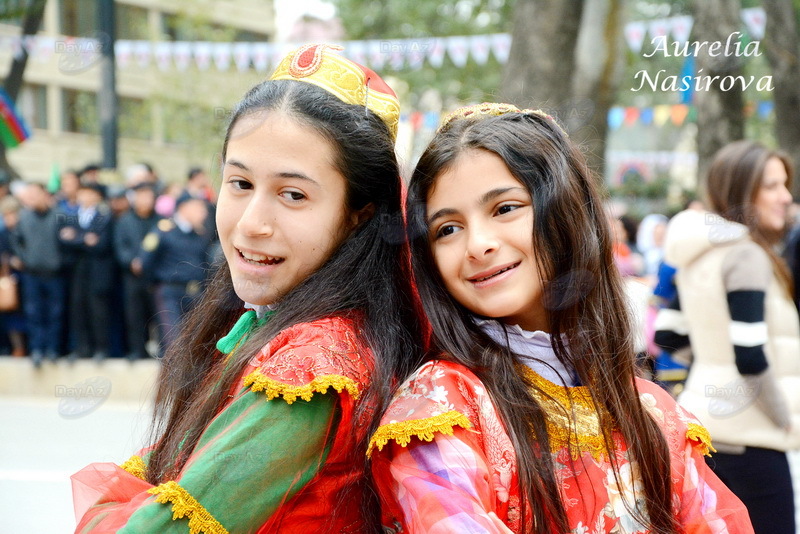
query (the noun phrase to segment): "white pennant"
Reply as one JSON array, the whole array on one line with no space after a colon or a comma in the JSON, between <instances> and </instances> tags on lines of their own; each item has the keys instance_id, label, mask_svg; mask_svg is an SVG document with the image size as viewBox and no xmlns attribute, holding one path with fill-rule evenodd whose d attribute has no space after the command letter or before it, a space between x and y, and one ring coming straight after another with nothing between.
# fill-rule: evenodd
<instances>
[{"instance_id":1,"label":"white pennant","mask_svg":"<svg viewBox=\"0 0 800 534\"><path fill-rule=\"evenodd\" d=\"M639 54L641 51L646 31L646 27L644 23L639 21L631 22L625 25L624 30L624 35L629 47L634 53Z\"/></svg>"},{"instance_id":2,"label":"white pennant","mask_svg":"<svg viewBox=\"0 0 800 534\"><path fill-rule=\"evenodd\" d=\"M672 28L672 37L681 45L688 41L693 25L693 19L689 14L684 16L673 17L671 28Z\"/></svg>"},{"instance_id":3,"label":"white pennant","mask_svg":"<svg viewBox=\"0 0 800 534\"><path fill-rule=\"evenodd\" d=\"M345 52L352 61L361 65L367 65L367 51L365 41L350 41L345 48Z\"/></svg>"},{"instance_id":4,"label":"white pennant","mask_svg":"<svg viewBox=\"0 0 800 534\"><path fill-rule=\"evenodd\" d=\"M766 22L766 13L762 7L754 7L752 8L742 9L740 13L741 17L753 39L759 40L763 38L765 34Z\"/></svg>"},{"instance_id":5,"label":"white pennant","mask_svg":"<svg viewBox=\"0 0 800 534\"><path fill-rule=\"evenodd\" d=\"M122 69L125 69L128 65L133 54L133 42L129 40L117 40L115 43L115 58L117 66Z\"/></svg>"},{"instance_id":6,"label":"white pennant","mask_svg":"<svg viewBox=\"0 0 800 534\"><path fill-rule=\"evenodd\" d=\"M384 54L383 45L384 41L372 40L367 42L367 46L369 57L370 67L376 70L382 69L386 61L386 55Z\"/></svg>"},{"instance_id":7,"label":"white pennant","mask_svg":"<svg viewBox=\"0 0 800 534\"><path fill-rule=\"evenodd\" d=\"M466 65L469 55L469 43L467 37L459 36L446 38L447 51L450 58L457 67L463 67Z\"/></svg>"},{"instance_id":8,"label":"white pennant","mask_svg":"<svg viewBox=\"0 0 800 534\"><path fill-rule=\"evenodd\" d=\"M648 28L651 38L657 38L666 37L670 33L672 21L671 19L657 19L650 22Z\"/></svg>"},{"instance_id":9,"label":"white pennant","mask_svg":"<svg viewBox=\"0 0 800 534\"><path fill-rule=\"evenodd\" d=\"M427 39L423 40L419 39L410 39L406 41L406 54L408 62L408 67L413 70L416 70L422 67L426 56L426 51L433 46L433 39Z\"/></svg>"},{"instance_id":10,"label":"white pennant","mask_svg":"<svg viewBox=\"0 0 800 534\"><path fill-rule=\"evenodd\" d=\"M166 71L170 66L172 58L173 48L173 43L168 41L157 42L155 49L155 53L156 63L160 71Z\"/></svg>"},{"instance_id":11,"label":"white pennant","mask_svg":"<svg viewBox=\"0 0 800 534\"><path fill-rule=\"evenodd\" d=\"M248 70L250 65L252 54L252 44L245 42L238 42L233 45L233 57L238 70L241 72Z\"/></svg>"},{"instance_id":12,"label":"white pennant","mask_svg":"<svg viewBox=\"0 0 800 534\"><path fill-rule=\"evenodd\" d=\"M402 69L405 63L406 43L401 40L391 40L393 41L384 42L384 48L389 48L389 57L390 67L395 70L399 70Z\"/></svg>"},{"instance_id":13,"label":"white pennant","mask_svg":"<svg viewBox=\"0 0 800 534\"><path fill-rule=\"evenodd\" d=\"M232 48L231 43L223 42L215 42L213 45L213 57L215 65L219 71L227 71L230 65L232 54Z\"/></svg>"},{"instance_id":14,"label":"white pennant","mask_svg":"<svg viewBox=\"0 0 800 534\"><path fill-rule=\"evenodd\" d=\"M199 70L204 71L208 69L210 65L212 53L212 43L208 42L194 42L192 46L195 62Z\"/></svg>"},{"instance_id":15,"label":"white pennant","mask_svg":"<svg viewBox=\"0 0 800 534\"><path fill-rule=\"evenodd\" d=\"M40 62L44 63L50 60L54 54L55 44L55 40L53 37L45 36L38 36L36 39L34 49L35 47L34 57Z\"/></svg>"},{"instance_id":16,"label":"white pennant","mask_svg":"<svg viewBox=\"0 0 800 534\"><path fill-rule=\"evenodd\" d=\"M179 42L175 42L173 46L173 56L176 67L180 72L184 71L190 66L192 55L192 43L183 41Z\"/></svg>"},{"instance_id":17,"label":"white pennant","mask_svg":"<svg viewBox=\"0 0 800 534\"><path fill-rule=\"evenodd\" d=\"M512 39L510 34L493 34L491 37L491 46L493 54L499 63L503 64L507 63L510 52Z\"/></svg>"},{"instance_id":18,"label":"white pennant","mask_svg":"<svg viewBox=\"0 0 800 534\"><path fill-rule=\"evenodd\" d=\"M470 51L475 62L479 65L485 65L488 59L490 50L489 39L488 35L476 35L469 38Z\"/></svg>"},{"instance_id":19,"label":"white pennant","mask_svg":"<svg viewBox=\"0 0 800 534\"><path fill-rule=\"evenodd\" d=\"M445 52L445 47L443 39L439 38L433 38L427 51L428 53L427 58L430 65L436 68L440 68L442 66Z\"/></svg>"},{"instance_id":20,"label":"white pennant","mask_svg":"<svg viewBox=\"0 0 800 534\"><path fill-rule=\"evenodd\" d=\"M271 55L270 44L260 42L253 45L253 65L258 72L264 72L269 68Z\"/></svg>"},{"instance_id":21,"label":"white pennant","mask_svg":"<svg viewBox=\"0 0 800 534\"><path fill-rule=\"evenodd\" d=\"M148 41L135 41L134 48L134 54L136 58L137 64L140 68L147 68L150 63L152 51L151 50L151 43Z\"/></svg>"}]
</instances>

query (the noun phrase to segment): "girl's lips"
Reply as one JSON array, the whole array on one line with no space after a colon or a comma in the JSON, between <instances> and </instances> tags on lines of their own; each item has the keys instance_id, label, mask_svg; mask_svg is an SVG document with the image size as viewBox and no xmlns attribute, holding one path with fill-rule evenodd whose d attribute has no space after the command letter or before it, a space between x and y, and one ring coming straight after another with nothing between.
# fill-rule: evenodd
<instances>
[{"instance_id":1,"label":"girl's lips","mask_svg":"<svg viewBox=\"0 0 800 534\"><path fill-rule=\"evenodd\" d=\"M520 265L520 262L516 262L484 271L468 279L476 288L481 288L489 286L506 279L514 273L514 269Z\"/></svg>"}]
</instances>

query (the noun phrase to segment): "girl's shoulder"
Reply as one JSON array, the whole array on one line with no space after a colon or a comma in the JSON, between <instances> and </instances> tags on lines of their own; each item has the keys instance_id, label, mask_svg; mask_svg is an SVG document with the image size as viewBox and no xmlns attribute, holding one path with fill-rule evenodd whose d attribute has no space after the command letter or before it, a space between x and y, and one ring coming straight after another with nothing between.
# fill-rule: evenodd
<instances>
[{"instance_id":1,"label":"girl's shoulder","mask_svg":"<svg viewBox=\"0 0 800 534\"><path fill-rule=\"evenodd\" d=\"M372 353L360 335L358 320L348 317L336 316L294 325L282 331L250 360L251 370L245 378L244 385L255 391L264 391L269 399L280 397L290 404L299 398L308 401L316 393L324 394L333 388L338 394L346 393L357 400L370 383L373 366Z\"/></svg>"},{"instance_id":2,"label":"girl's shoulder","mask_svg":"<svg viewBox=\"0 0 800 534\"><path fill-rule=\"evenodd\" d=\"M666 391L656 384L647 380L636 378L636 386L640 401L645 409L663 431L670 449L674 453L679 453L684 450L687 442L705 456L714 451L709 432L693 414L678 404L674 398Z\"/></svg>"},{"instance_id":3,"label":"girl's shoulder","mask_svg":"<svg viewBox=\"0 0 800 534\"><path fill-rule=\"evenodd\" d=\"M430 442L437 433L452 435L455 428L459 427L469 429L480 427L481 412L491 408L491 402L483 384L474 373L461 364L446 360L431 360L421 366L399 387L381 420L380 426L372 438L369 446L370 452L375 448L380 449L390 441L394 441L403 446L408 444L413 437Z\"/></svg>"}]
</instances>

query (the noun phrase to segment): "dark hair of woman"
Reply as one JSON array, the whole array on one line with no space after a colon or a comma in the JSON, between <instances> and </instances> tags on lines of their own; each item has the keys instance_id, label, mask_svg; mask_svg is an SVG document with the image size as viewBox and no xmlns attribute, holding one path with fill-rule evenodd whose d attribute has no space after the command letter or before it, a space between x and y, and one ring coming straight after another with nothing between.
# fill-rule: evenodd
<instances>
[{"instance_id":1,"label":"dark hair of woman","mask_svg":"<svg viewBox=\"0 0 800 534\"><path fill-rule=\"evenodd\" d=\"M223 148L223 163L232 130L240 119L256 113L281 113L312 128L330 142L337 156L334 165L347 181L347 202L354 211L371 204L375 214L358 226L323 265L279 300L268 322L253 333L227 360L214 348L217 341L234 324L242 312L243 302L235 295L227 263L218 265L202 298L185 319L179 336L166 353L158 384L152 433L155 446L147 472L147 481L156 485L177 475L205 429L218 412L251 358L281 331L293 325L332 316L349 316L358 319L363 337L375 356L372 386L362 394L362 409L372 422L371 430L363 435L368 439L375 427L396 378L403 378L419 364L419 325L408 284L407 248L400 227L401 183L391 134L382 120L363 107L346 104L324 90L308 83L287 80L264 82L250 90L234 110ZM353 449L360 454L354 461L366 462L366 441Z\"/></svg>"},{"instance_id":2,"label":"dark hair of woman","mask_svg":"<svg viewBox=\"0 0 800 534\"><path fill-rule=\"evenodd\" d=\"M448 294L432 256L426 223L426 200L437 179L464 151L487 151L497 155L532 196L534 218L532 240L544 286L544 304L547 309L553 348L559 360L576 371L581 385L587 386L598 412L607 450L613 452L612 429L618 429L624 438L632 461L638 464L643 482L646 519L641 510L630 510L644 524L649 524L654 533L677 532L672 513L669 451L663 434L641 405L634 382L635 374L632 330L621 278L613 263L611 235L598 186L579 151L553 121L531 113L512 113L478 120L455 120L438 135L419 160L411 182L407 207L414 273L423 306L432 324L434 346L474 372L487 388L513 443L517 461L524 532L569 531L552 460L540 451L550 451L545 413L531 392L534 386L517 371L515 355L486 336L473 321L470 313ZM608 454L618 481L619 471L614 453Z\"/></svg>"},{"instance_id":3,"label":"dark hair of woman","mask_svg":"<svg viewBox=\"0 0 800 534\"><path fill-rule=\"evenodd\" d=\"M743 140L728 144L717 152L709 169L706 184L706 195L710 210L729 220L743 224L748 227L753 241L760 245L768 254L779 279L789 295L793 294L793 285L792 276L787 266L773 248L773 244L783 237L781 233L767 233L759 226L754 204L759 191L767 162L771 158L778 158L784 166L788 177L787 187L791 186L793 175L793 165L788 155L781 151L769 149L758 142Z\"/></svg>"}]
</instances>

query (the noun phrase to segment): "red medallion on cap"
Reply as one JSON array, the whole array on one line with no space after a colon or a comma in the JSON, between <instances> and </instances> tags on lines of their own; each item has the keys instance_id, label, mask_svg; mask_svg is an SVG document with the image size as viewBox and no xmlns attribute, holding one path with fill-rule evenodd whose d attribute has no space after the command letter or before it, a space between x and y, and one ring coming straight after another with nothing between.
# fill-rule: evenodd
<instances>
[{"instance_id":1,"label":"red medallion on cap","mask_svg":"<svg viewBox=\"0 0 800 534\"><path fill-rule=\"evenodd\" d=\"M300 78L312 75L320 68L322 61L322 54L325 49L335 50L339 51L344 49L341 46L320 44L310 44L302 47L297 51L290 64L288 69L290 74L294 77Z\"/></svg>"}]
</instances>

